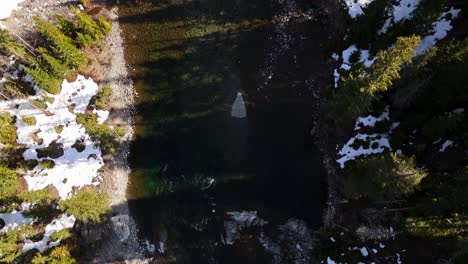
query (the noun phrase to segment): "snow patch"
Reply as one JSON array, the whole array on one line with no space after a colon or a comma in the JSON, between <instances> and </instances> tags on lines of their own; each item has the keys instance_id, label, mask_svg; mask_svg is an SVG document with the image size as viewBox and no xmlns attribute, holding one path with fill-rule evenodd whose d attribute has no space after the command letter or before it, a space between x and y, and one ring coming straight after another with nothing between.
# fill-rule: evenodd
<instances>
[{"instance_id":1,"label":"snow patch","mask_svg":"<svg viewBox=\"0 0 468 264\"><path fill-rule=\"evenodd\" d=\"M442 145L439 151L440 152L445 152L445 150L449 147L453 145L454 141L448 140L446 140Z\"/></svg>"},{"instance_id":2,"label":"snow patch","mask_svg":"<svg viewBox=\"0 0 468 264\"><path fill-rule=\"evenodd\" d=\"M374 127L377 122L379 122L390 119L389 114L389 107L387 106L384 111L380 116L376 117L369 115L366 117L359 117L356 122L354 130L358 130L362 128L364 126L370 127Z\"/></svg>"},{"instance_id":3,"label":"snow patch","mask_svg":"<svg viewBox=\"0 0 468 264\"><path fill-rule=\"evenodd\" d=\"M375 0L344 0L345 3L348 9L348 14L349 14L351 18L355 18L359 16L364 14L364 10L367 6L368 5L374 1Z\"/></svg>"},{"instance_id":4,"label":"snow patch","mask_svg":"<svg viewBox=\"0 0 468 264\"><path fill-rule=\"evenodd\" d=\"M391 7L392 11L390 16L385 22L383 26L378 32L378 34L387 33L388 30L390 26L401 21L411 18L414 11L419 5L421 0L398 0L398 4L394 5Z\"/></svg>"},{"instance_id":5,"label":"snow patch","mask_svg":"<svg viewBox=\"0 0 468 264\"><path fill-rule=\"evenodd\" d=\"M13 11L19 8L19 4L25 0L0 0L0 7L1 5L0 12L0 19L5 19L9 17Z\"/></svg>"},{"instance_id":6,"label":"snow patch","mask_svg":"<svg viewBox=\"0 0 468 264\"><path fill-rule=\"evenodd\" d=\"M22 210L20 211L14 210L10 213L4 213L0 214L0 219L1 219L5 222L5 226L1 229L0 230L0 234L21 226L25 224L29 224L33 223L33 219L25 217L22 214L24 211L29 209L30 205L29 203L22 203Z\"/></svg>"},{"instance_id":7,"label":"snow patch","mask_svg":"<svg viewBox=\"0 0 468 264\"><path fill-rule=\"evenodd\" d=\"M34 242L28 239L26 239L22 250L23 252L28 251L34 248L38 249L41 252L48 248L57 246L60 244L60 240L55 241L50 243L50 238L54 233L66 228L72 228L76 220L75 216L68 216L64 214L59 218L55 219L45 227L45 232L44 236L40 241Z\"/></svg>"},{"instance_id":8,"label":"snow patch","mask_svg":"<svg viewBox=\"0 0 468 264\"><path fill-rule=\"evenodd\" d=\"M43 95L54 99L53 103L47 102L46 110L53 115L48 115L43 111L32 106L28 103L28 99L18 99L10 101L0 101L0 111L7 111L11 114L16 115L16 123L18 138L17 143L24 144L28 147L22 156L26 159L37 159L37 149L47 147L53 140L58 144L63 144L64 155L54 159L55 164L54 168L42 170L38 167L27 173L24 177L28 185L28 190L39 190L51 185L55 186L61 198L65 200L74 187L81 187L87 185L96 185L100 182L96 178L98 169L103 166L103 162L101 150L95 147L89 136L85 133L85 129L76 122L76 113L84 113L92 96L97 93L98 86L91 78L87 79L79 74L76 81L69 83L64 79L60 95L51 95L38 88L38 95L30 97L29 99L40 99ZM37 119L35 125L29 126L22 120L22 116L33 116ZM80 139L86 147L83 151L79 152L71 146ZM108 115L108 111L96 111L99 116L99 121L103 122ZM34 133L44 141L39 146L32 137ZM59 125L63 126L60 135L54 130Z\"/></svg>"},{"instance_id":9,"label":"snow patch","mask_svg":"<svg viewBox=\"0 0 468 264\"><path fill-rule=\"evenodd\" d=\"M451 24L451 20L457 17L461 10L462 9L456 9L452 7L449 11L442 13L438 20L432 24L433 28L431 34L423 38L420 44L415 51L415 55L420 55L424 53L436 44L437 41L442 39L446 37L448 32L453 28ZM451 14L451 18L447 20L446 17Z\"/></svg>"},{"instance_id":10,"label":"snow patch","mask_svg":"<svg viewBox=\"0 0 468 264\"><path fill-rule=\"evenodd\" d=\"M356 136L351 138L342 148L338 154L342 157L337 160L341 168L344 168L346 161L353 160L357 157L363 156L367 156L373 154L383 153L386 149L391 150L389 139L389 134L362 134L358 133ZM354 149L352 146L356 140L368 142L369 147L365 148L361 145L358 149Z\"/></svg>"}]
</instances>

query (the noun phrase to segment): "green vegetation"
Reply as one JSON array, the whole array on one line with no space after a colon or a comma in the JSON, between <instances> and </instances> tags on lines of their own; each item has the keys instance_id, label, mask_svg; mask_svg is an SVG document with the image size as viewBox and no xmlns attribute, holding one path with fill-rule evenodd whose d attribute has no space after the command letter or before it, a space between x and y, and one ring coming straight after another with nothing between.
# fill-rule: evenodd
<instances>
[{"instance_id":1,"label":"green vegetation","mask_svg":"<svg viewBox=\"0 0 468 264\"><path fill-rule=\"evenodd\" d=\"M23 62L27 62L28 60L28 55L26 51L16 40L11 37L5 29L0 29L0 53L1 53L5 55L9 55L11 54L16 56L14 57L20 58Z\"/></svg>"},{"instance_id":2,"label":"green vegetation","mask_svg":"<svg viewBox=\"0 0 468 264\"><path fill-rule=\"evenodd\" d=\"M56 159L64 155L63 144L53 141L47 147L43 148L36 149L38 159L39 158L47 158Z\"/></svg>"},{"instance_id":3,"label":"green vegetation","mask_svg":"<svg viewBox=\"0 0 468 264\"><path fill-rule=\"evenodd\" d=\"M416 168L415 159L393 153L386 154L358 160L349 165L347 169L343 174L344 180L344 190L348 197L353 198L367 197L373 200L379 200L386 199L390 200L405 197L412 193L416 187L427 174L423 169Z\"/></svg>"},{"instance_id":4,"label":"green vegetation","mask_svg":"<svg viewBox=\"0 0 468 264\"><path fill-rule=\"evenodd\" d=\"M118 132L112 130L108 125L104 124L98 124L97 120L97 116L94 114L80 114L80 113L76 115L77 123L81 124L85 127L86 131L94 142L98 143L104 153L115 153L118 149L119 145L118 140Z\"/></svg>"},{"instance_id":5,"label":"green vegetation","mask_svg":"<svg viewBox=\"0 0 468 264\"><path fill-rule=\"evenodd\" d=\"M9 113L3 112L4 113L0 113L0 143L5 144L13 144L16 142L17 136L16 128L14 125L14 119Z\"/></svg>"},{"instance_id":6,"label":"green vegetation","mask_svg":"<svg viewBox=\"0 0 468 264\"><path fill-rule=\"evenodd\" d=\"M32 263L35 264L73 264L78 263L71 255L69 248L66 246L57 246L50 251L46 254L44 255L40 253L36 253L38 254L33 258Z\"/></svg>"},{"instance_id":7,"label":"green vegetation","mask_svg":"<svg viewBox=\"0 0 468 264\"><path fill-rule=\"evenodd\" d=\"M101 215L105 214L109 210L110 198L108 194L104 192L100 192L93 188L84 188L81 189L69 199L60 201L60 208L67 213L75 216L79 220L83 222L93 221L94 222L101 222Z\"/></svg>"},{"instance_id":8,"label":"green vegetation","mask_svg":"<svg viewBox=\"0 0 468 264\"><path fill-rule=\"evenodd\" d=\"M14 172L8 168L2 165L0 165L0 199L4 199L10 197L14 195L18 192L19 188L19 185L18 178L15 172Z\"/></svg>"},{"instance_id":9,"label":"green vegetation","mask_svg":"<svg viewBox=\"0 0 468 264\"><path fill-rule=\"evenodd\" d=\"M41 167L45 169L51 169L55 166L55 162L53 160L45 159L43 160L41 160L40 163Z\"/></svg>"},{"instance_id":10,"label":"green vegetation","mask_svg":"<svg viewBox=\"0 0 468 264\"><path fill-rule=\"evenodd\" d=\"M96 23L88 14L82 13L77 9L73 7L73 11L75 15L76 23L76 29L77 41L81 46L86 47L96 41L101 39L110 32L111 27L109 23L105 19L101 18Z\"/></svg>"},{"instance_id":11,"label":"green vegetation","mask_svg":"<svg viewBox=\"0 0 468 264\"><path fill-rule=\"evenodd\" d=\"M73 43L72 39L68 37L57 27L51 23L42 19L35 17L34 19L41 35L49 42L51 50L55 57L65 64L69 68L74 69L78 69L86 65L87 61L86 57Z\"/></svg>"},{"instance_id":12,"label":"green vegetation","mask_svg":"<svg viewBox=\"0 0 468 264\"><path fill-rule=\"evenodd\" d=\"M36 125L36 120L35 116L22 116L22 120L29 126L33 126Z\"/></svg>"},{"instance_id":13,"label":"green vegetation","mask_svg":"<svg viewBox=\"0 0 468 264\"><path fill-rule=\"evenodd\" d=\"M96 108L100 110L102 110L106 109L107 104L112 93L113 92L112 87L106 86L100 88L96 96L95 103Z\"/></svg>"},{"instance_id":14,"label":"green vegetation","mask_svg":"<svg viewBox=\"0 0 468 264\"><path fill-rule=\"evenodd\" d=\"M5 263L10 263L21 254L21 247L18 246L18 243L23 242L25 238L29 238L30 236L34 235L33 227L29 225L26 225L21 228L16 228L5 233L0 235L0 262Z\"/></svg>"},{"instance_id":15,"label":"green vegetation","mask_svg":"<svg viewBox=\"0 0 468 264\"><path fill-rule=\"evenodd\" d=\"M57 134L60 134L63 130L63 125L57 125L59 126L55 126L54 128Z\"/></svg>"},{"instance_id":16,"label":"green vegetation","mask_svg":"<svg viewBox=\"0 0 468 264\"><path fill-rule=\"evenodd\" d=\"M54 242L54 241L67 239L68 238L71 236L70 230L68 229L63 229L59 231L52 234L50 238L50 241Z\"/></svg>"},{"instance_id":17,"label":"green vegetation","mask_svg":"<svg viewBox=\"0 0 468 264\"><path fill-rule=\"evenodd\" d=\"M42 189L40 190L30 191L24 192L19 195L19 197L23 202L44 204L54 199L52 195L48 189Z\"/></svg>"},{"instance_id":18,"label":"green vegetation","mask_svg":"<svg viewBox=\"0 0 468 264\"><path fill-rule=\"evenodd\" d=\"M44 110L48 107L46 103L40 100L34 99L30 99L29 102L30 104L35 106L39 108Z\"/></svg>"},{"instance_id":19,"label":"green vegetation","mask_svg":"<svg viewBox=\"0 0 468 264\"><path fill-rule=\"evenodd\" d=\"M392 85L394 80L400 77L399 73L402 66L406 63L411 62L415 47L419 45L420 38L415 36L409 37L400 37L394 46L389 50L382 50L377 55L378 58L369 70L364 69L363 65L359 65L346 76L342 76L342 85L335 95L333 103L334 115L343 121L348 122L353 121L359 116L366 114L372 103L374 101L380 98L382 93L388 90Z\"/></svg>"}]
</instances>

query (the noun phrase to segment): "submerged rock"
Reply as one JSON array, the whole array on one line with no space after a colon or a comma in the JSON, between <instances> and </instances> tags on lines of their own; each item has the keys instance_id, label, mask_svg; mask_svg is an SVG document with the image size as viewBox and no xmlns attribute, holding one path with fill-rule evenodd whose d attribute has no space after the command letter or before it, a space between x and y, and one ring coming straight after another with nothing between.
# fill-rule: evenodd
<instances>
[{"instance_id":1,"label":"submerged rock","mask_svg":"<svg viewBox=\"0 0 468 264\"><path fill-rule=\"evenodd\" d=\"M224 243L228 245L232 245L236 240L240 239L240 233L246 228L257 227L261 227L269 223L258 216L256 211L244 211L240 212L234 211L225 213L230 216L231 221L224 221L225 236Z\"/></svg>"}]
</instances>

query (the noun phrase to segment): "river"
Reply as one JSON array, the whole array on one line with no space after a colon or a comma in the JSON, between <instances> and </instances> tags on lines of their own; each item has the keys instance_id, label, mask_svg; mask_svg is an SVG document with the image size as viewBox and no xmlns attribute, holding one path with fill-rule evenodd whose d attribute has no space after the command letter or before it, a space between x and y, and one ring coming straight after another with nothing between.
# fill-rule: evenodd
<instances>
[{"instance_id":1,"label":"river","mask_svg":"<svg viewBox=\"0 0 468 264\"><path fill-rule=\"evenodd\" d=\"M131 164L132 170L128 195L130 210L138 225L140 239L156 245L153 254L161 256L169 263L288 263L287 258L295 255L283 244L295 242L284 234L290 227L303 235L319 228L326 195L323 170L318 152L311 137L314 93L327 60L324 56L329 34L318 15L319 9L308 1L296 0L238 0L228 1L206 0L171 0L159 1L129 0L119 4L119 19L124 35L127 62L132 66L131 75L138 93L135 140L132 146ZM310 242L293 246L309 253Z\"/></svg>"}]
</instances>

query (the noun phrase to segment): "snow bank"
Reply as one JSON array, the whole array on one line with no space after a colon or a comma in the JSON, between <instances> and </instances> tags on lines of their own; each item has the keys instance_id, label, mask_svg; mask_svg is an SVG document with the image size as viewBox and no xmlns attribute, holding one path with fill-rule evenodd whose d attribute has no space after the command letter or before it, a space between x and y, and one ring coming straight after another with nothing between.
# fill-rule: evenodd
<instances>
[{"instance_id":1,"label":"snow bank","mask_svg":"<svg viewBox=\"0 0 468 264\"><path fill-rule=\"evenodd\" d=\"M387 33L388 30L390 26L401 21L411 18L413 12L419 5L421 0L398 0L397 4L392 6L391 9L392 11L390 17L388 17L383 26L378 32L378 34Z\"/></svg>"},{"instance_id":2,"label":"snow bank","mask_svg":"<svg viewBox=\"0 0 468 264\"><path fill-rule=\"evenodd\" d=\"M364 10L367 6L369 4L375 0L343 0L345 3L348 9L348 14L349 12L350 17L355 18L359 16L364 14Z\"/></svg>"},{"instance_id":3,"label":"snow bank","mask_svg":"<svg viewBox=\"0 0 468 264\"><path fill-rule=\"evenodd\" d=\"M64 214L59 218L55 219L45 227L45 233L43 237L40 241L34 242L26 238L22 251L25 252L30 250L34 248L38 249L41 252L50 247L54 247L60 245L60 240L55 241L50 243L50 238L54 233L66 228L72 228L76 220L75 216L68 216Z\"/></svg>"},{"instance_id":4,"label":"snow bank","mask_svg":"<svg viewBox=\"0 0 468 264\"><path fill-rule=\"evenodd\" d=\"M4 19L9 17L11 15L12 11L18 9L18 5L25 0L0 0L0 7L1 5L0 12L0 19Z\"/></svg>"},{"instance_id":5,"label":"snow bank","mask_svg":"<svg viewBox=\"0 0 468 264\"><path fill-rule=\"evenodd\" d=\"M442 13L438 20L432 24L433 28L431 34L423 38L420 44L415 51L415 55L420 55L424 53L436 44L437 41L442 39L446 37L448 32L453 28L451 24L451 20L457 17L461 10L459 9L455 9L452 7L449 11ZM448 19L447 16L452 16Z\"/></svg>"},{"instance_id":6,"label":"snow bank","mask_svg":"<svg viewBox=\"0 0 468 264\"><path fill-rule=\"evenodd\" d=\"M44 91L40 91L40 95L30 98L37 99L44 95L54 98L54 103L47 103L47 110L54 115L48 116L42 111L31 106L26 99L0 102L0 110L9 112L17 116L16 123L18 138L18 143L26 144L28 148L23 154L24 159L37 159L37 149L46 147L53 141L63 145L64 155L58 158L54 159L55 167L51 169L44 169L37 167L24 177L28 184L28 190L39 190L51 185L56 187L61 198L65 199L74 187L79 187L92 184L97 185L99 181L94 181L98 170L103 164L101 150L96 148L82 126L76 123L76 113L84 113L91 98L98 91L98 86L91 78L87 79L79 74L76 81L69 83L64 80L61 93L57 95L46 94ZM22 120L21 116L33 116L37 119L35 125L29 126ZM78 140L82 141L85 146L84 151L80 152L71 146ZM101 123L108 115L108 111L97 111ZM32 136L35 132L43 141L41 146L34 142ZM59 125L63 126L62 131L59 135L55 129Z\"/></svg>"}]
</instances>

